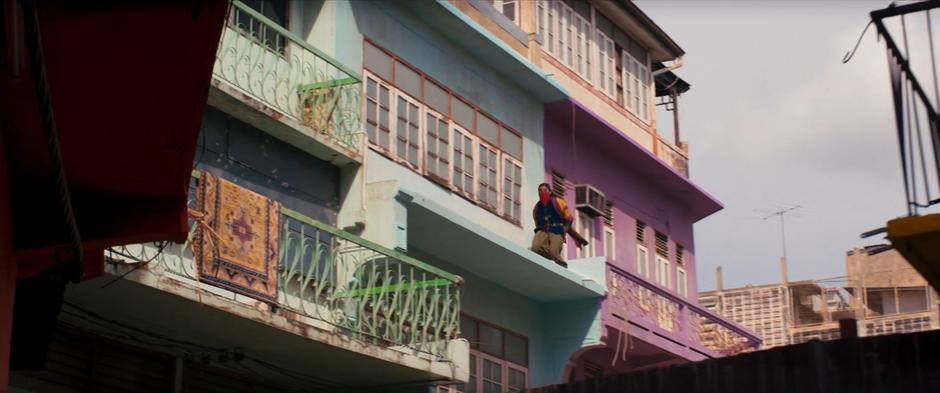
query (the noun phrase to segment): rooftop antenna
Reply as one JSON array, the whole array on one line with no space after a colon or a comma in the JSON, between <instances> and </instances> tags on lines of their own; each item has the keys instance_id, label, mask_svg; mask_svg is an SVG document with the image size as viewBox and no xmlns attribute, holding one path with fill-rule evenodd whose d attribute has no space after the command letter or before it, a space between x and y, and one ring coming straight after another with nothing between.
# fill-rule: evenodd
<instances>
[{"instance_id":1,"label":"rooftop antenna","mask_svg":"<svg viewBox=\"0 0 940 393\"><path fill-rule=\"evenodd\" d=\"M795 206L781 209L771 213L763 218L763 220L767 220L777 215L780 219L781 233L782 256L780 260L782 280L784 284L788 281L787 266L786 267L787 259L785 229L785 215L801 208L800 204Z\"/></svg>"}]
</instances>

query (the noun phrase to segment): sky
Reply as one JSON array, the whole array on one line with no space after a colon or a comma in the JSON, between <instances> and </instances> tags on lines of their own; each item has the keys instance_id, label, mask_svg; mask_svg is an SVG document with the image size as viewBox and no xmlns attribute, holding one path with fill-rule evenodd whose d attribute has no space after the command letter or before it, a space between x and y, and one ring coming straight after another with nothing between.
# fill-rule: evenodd
<instances>
[{"instance_id":1,"label":"sky","mask_svg":"<svg viewBox=\"0 0 940 393\"><path fill-rule=\"evenodd\" d=\"M851 49L869 20L868 12L888 6L888 1L767 1L639 0L635 2L686 51L684 65L675 72L693 86L689 92L680 97L681 133L690 146L690 169L692 180L723 202L725 209L695 224L695 247L699 290L715 289L715 266L723 266L724 288L780 282L781 236L779 218L762 219L774 210L798 205L802 207L785 217L789 280L826 278L844 275L846 251L862 246L887 242L882 236L861 240L861 233L884 226L888 220L906 214L884 42L878 42L874 26L867 31L854 58L844 65L841 58Z\"/></svg>"}]
</instances>

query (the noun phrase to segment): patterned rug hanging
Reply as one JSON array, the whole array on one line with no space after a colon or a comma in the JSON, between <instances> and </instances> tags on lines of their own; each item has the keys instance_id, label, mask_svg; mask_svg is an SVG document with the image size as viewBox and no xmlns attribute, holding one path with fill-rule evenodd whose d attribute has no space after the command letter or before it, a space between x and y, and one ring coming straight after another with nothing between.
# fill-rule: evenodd
<instances>
[{"instance_id":1,"label":"patterned rug hanging","mask_svg":"<svg viewBox=\"0 0 940 393\"><path fill-rule=\"evenodd\" d=\"M270 303L275 303L277 298L277 270L279 250L280 204L265 197L202 170L199 179L194 216L197 222L195 242L195 256L199 271L199 280L223 288Z\"/></svg>"}]
</instances>

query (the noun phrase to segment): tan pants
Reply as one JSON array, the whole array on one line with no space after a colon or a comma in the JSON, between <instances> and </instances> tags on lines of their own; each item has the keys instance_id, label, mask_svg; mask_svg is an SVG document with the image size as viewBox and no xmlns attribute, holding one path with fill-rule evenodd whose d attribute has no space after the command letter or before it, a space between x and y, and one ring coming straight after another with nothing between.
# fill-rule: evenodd
<instances>
[{"instance_id":1,"label":"tan pants","mask_svg":"<svg viewBox=\"0 0 940 393\"><path fill-rule=\"evenodd\" d=\"M559 262L564 262L560 255L564 241L564 235L555 234L544 231L539 231L534 236L532 242L531 250L541 255L546 258Z\"/></svg>"}]
</instances>

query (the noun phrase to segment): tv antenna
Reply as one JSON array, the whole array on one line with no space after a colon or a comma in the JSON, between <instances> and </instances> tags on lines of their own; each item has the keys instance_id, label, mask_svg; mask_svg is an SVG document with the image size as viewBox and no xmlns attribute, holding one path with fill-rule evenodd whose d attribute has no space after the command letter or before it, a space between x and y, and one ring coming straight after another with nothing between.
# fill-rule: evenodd
<instances>
[{"instance_id":1,"label":"tv antenna","mask_svg":"<svg viewBox=\"0 0 940 393\"><path fill-rule=\"evenodd\" d=\"M783 260L786 260L786 248L785 225L785 218L786 214L790 213L802 207L801 205L797 205L792 207L781 209L777 211L771 213L763 218L763 220L767 220L775 216L778 216L780 220L781 232L782 256Z\"/></svg>"}]
</instances>

